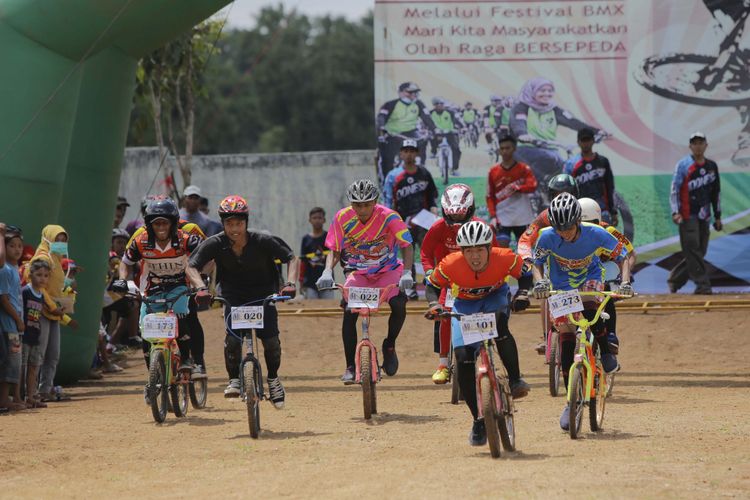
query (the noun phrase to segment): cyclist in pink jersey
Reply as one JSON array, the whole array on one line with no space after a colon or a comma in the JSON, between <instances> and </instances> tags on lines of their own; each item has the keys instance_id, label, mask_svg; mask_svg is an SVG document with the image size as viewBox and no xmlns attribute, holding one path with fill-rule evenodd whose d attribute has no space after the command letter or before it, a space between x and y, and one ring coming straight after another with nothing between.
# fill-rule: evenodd
<instances>
[{"instance_id":1,"label":"cyclist in pink jersey","mask_svg":"<svg viewBox=\"0 0 750 500\"><path fill-rule=\"evenodd\" d=\"M326 238L326 247L331 250L327 257L325 269L316 284L319 289L333 286L332 270L340 260L344 261L347 278L344 286L379 288L397 284L388 294L387 300L391 309L387 337L383 342L383 369L388 376L394 376L398 369L398 360L395 349L395 343L405 320L407 299L404 291L409 289L415 284L411 271L414 254L412 237L406 225L397 212L377 203L379 194L376 185L371 181L366 179L356 181L348 188L347 197L352 205L337 211ZM354 363L357 338L356 328L358 316L345 308L342 327L342 334L347 368L341 380L347 385L354 383L355 375ZM403 252L403 263L398 257L399 247Z\"/></svg>"}]
</instances>

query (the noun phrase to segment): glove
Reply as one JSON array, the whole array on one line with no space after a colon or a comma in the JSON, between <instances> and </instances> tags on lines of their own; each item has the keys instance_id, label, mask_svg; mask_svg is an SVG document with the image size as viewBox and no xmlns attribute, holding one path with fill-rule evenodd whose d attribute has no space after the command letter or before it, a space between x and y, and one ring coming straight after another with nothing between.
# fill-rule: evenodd
<instances>
[{"instance_id":1,"label":"glove","mask_svg":"<svg viewBox=\"0 0 750 500\"><path fill-rule=\"evenodd\" d=\"M197 292L195 299L196 303L200 306L209 306L212 300L212 296L207 289L202 289Z\"/></svg>"},{"instance_id":2,"label":"glove","mask_svg":"<svg viewBox=\"0 0 750 500\"><path fill-rule=\"evenodd\" d=\"M328 268L325 268L321 276L316 282L316 286L318 289L325 288L329 288L333 287L334 283L332 274L332 270Z\"/></svg>"},{"instance_id":3,"label":"glove","mask_svg":"<svg viewBox=\"0 0 750 500\"><path fill-rule=\"evenodd\" d=\"M527 290L519 288L514 297L512 301L511 308L513 312L519 312L524 310L529 307L530 303Z\"/></svg>"},{"instance_id":4,"label":"glove","mask_svg":"<svg viewBox=\"0 0 750 500\"><path fill-rule=\"evenodd\" d=\"M426 286L429 280L429 277L433 274L434 270L435 269L431 269L424 272L424 283Z\"/></svg>"},{"instance_id":5,"label":"glove","mask_svg":"<svg viewBox=\"0 0 750 500\"><path fill-rule=\"evenodd\" d=\"M621 282L618 288L617 293L620 295L627 297L631 297L635 294L634 293L632 286L630 282Z\"/></svg>"},{"instance_id":6,"label":"glove","mask_svg":"<svg viewBox=\"0 0 750 500\"><path fill-rule=\"evenodd\" d=\"M116 279L118 280L114 280L111 286L111 289L113 292L125 294L129 291L128 285L126 280Z\"/></svg>"},{"instance_id":7,"label":"glove","mask_svg":"<svg viewBox=\"0 0 750 500\"><path fill-rule=\"evenodd\" d=\"M296 287L294 283L286 283L284 287L280 290L280 294L287 297L294 298L296 295Z\"/></svg>"},{"instance_id":8,"label":"glove","mask_svg":"<svg viewBox=\"0 0 750 500\"><path fill-rule=\"evenodd\" d=\"M533 295L537 299L544 299L550 296L551 284L548 279L541 279L535 284L532 290Z\"/></svg>"},{"instance_id":9,"label":"glove","mask_svg":"<svg viewBox=\"0 0 750 500\"><path fill-rule=\"evenodd\" d=\"M437 319L439 315L443 312L443 309L439 302L430 302L428 311L426 312L424 316L426 319L433 320Z\"/></svg>"},{"instance_id":10,"label":"glove","mask_svg":"<svg viewBox=\"0 0 750 500\"><path fill-rule=\"evenodd\" d=\"M411 271L405 271L402 275L399 281L399 290L404 291L411 289L414 285L414 281L412 276Z\"/></svg>"}]
</instances>

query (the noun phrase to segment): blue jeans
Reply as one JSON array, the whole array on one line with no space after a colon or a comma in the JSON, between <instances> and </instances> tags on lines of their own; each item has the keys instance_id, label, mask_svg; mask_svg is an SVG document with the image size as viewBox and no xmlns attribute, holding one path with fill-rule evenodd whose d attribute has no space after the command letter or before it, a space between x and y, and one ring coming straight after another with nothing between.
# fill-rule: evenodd
<instances>
[{"instance_id":1,"label":"blue jeans","mask_svg":"<svg viewBox=\"0 0 750 500\"><path fill-rule=\"evenodd\" d=\"M477 300L456 299L452 311L463 314L489 313L510 315L510 290L507 284L504 285L484 298ZM456 318L452 318L451 323L451 330L452 340L454 348L464 346L463 338L460 319ZM478 345L473 343L470 347Z\"/></svg>"}]
</instances>

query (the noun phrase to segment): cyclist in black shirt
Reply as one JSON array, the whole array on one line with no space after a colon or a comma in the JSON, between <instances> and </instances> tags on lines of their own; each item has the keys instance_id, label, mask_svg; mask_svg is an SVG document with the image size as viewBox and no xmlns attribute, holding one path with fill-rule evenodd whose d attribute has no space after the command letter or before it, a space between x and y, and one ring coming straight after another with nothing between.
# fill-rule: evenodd
<instances>
[{"instance_id":1,"label":"cyclist in black shirt","mask_svg":"<svg viewBox=\"0 0 750 500\"><path fill-rule=\"evenodd\" d=\"M229 196L220 203L219 211L224 231L203 241L189 259L188 277L201 280L199 270L211 261L215 261L217 273L217 283L220 287L222 295L230 304L224 308L225 320L231 313L231 307L262 299L279 291L280 275L275 259L287 264L287 281L281 288L280 293L293 297L296 293L298 262L291 249L280 238L247 230L247 223L249 211L246 201L238 196ZM284 407L285 392L278 375L281 358L277 312L274 306L264 304L264 328L257 330L257 336L263 343L270 397L275 407L280 409ZM239 367L242 354L240 340L227 332L224 345L225 363L230 380L225 392L225 397L238 397L240 392Z\"/></svg>"}]
</instances>

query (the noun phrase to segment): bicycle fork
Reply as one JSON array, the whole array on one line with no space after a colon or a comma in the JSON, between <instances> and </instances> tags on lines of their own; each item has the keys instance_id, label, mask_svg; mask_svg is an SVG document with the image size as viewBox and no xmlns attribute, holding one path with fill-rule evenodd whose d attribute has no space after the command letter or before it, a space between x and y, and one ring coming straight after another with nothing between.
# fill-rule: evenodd
<instances>
[{"instance_id":1,"label":"bicycle fork","mask_svg":"<svg viewBox=\"0 0 750 500\"><path fill-rule=\"evenodd\" d=\"M254 352L252 338L247 341L247 351L240 364L240 373L242 382L241 395L242 399L246 398L247 392L246 382L244 375L246 366L249 362L252 366L254 378L257 379L255 388L253 386L253 391L258 399L262 401L265 397L265 393L262 376L261 366Z\"/></svg>"},{"instance_id":2,"label":"bicycle fork","mask_svg":"<svg viewBox=\"0 0 750 500\"><path fill-rule=\"evenodd\" d=\"M370 370L372 382L376 383L380 381L380 369L377 360L377 350L375 346L369 339L369 315L367 315L362 318L362 338L356 347L355 356L355 383L361 383L361 351L362 347L367 346L369 347L371 355L370 356L371 369Z\"/></svg>"},{"instance_id":3,"label":"bicycle fork","mask_svg":"<svg viewBox=\"0 0 750 500\"><path fill-rule=\"evenodd\" d=\"M584 369L582 375L584 380L585 388L583 398L583 403L588 404L592 395L595 372L595 368L591 364L592 347L586 344L584 352L581 352L581 339L583 334L580 329L577 329L576 336L576 346L575 350L574 361L569 370L569 374L567 392L567 400L570 401L571 393L571 389L570 385L573 379L574 374L579 365L583 365Z\"/></svg>"}]
</instances>

